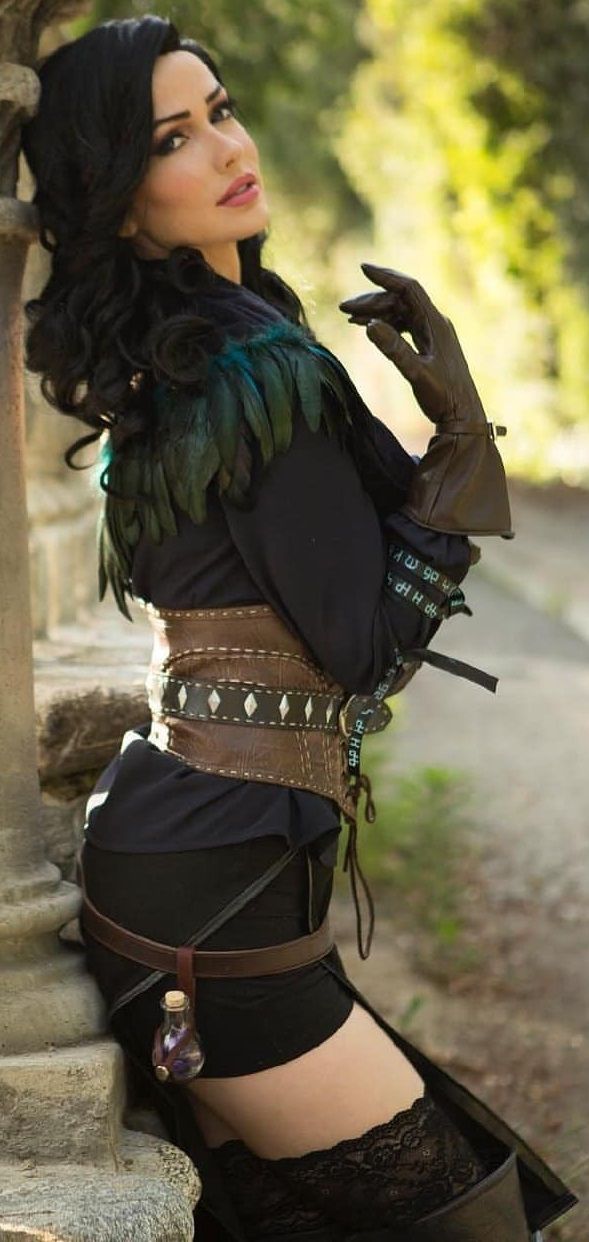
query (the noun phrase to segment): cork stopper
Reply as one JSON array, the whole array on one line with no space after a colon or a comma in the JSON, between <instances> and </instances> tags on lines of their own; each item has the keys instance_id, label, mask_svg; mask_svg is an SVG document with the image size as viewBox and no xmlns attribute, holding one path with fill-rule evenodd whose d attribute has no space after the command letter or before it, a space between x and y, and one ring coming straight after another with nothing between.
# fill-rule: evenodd
<instances>
[{"instance_id":1,"label":"cork stopper","mask_svg":"<svg viewBox=\"0 0 589 1242\"><path fill-rule=\"evenodd\" d=\"M165 993L164 1002L167 1009L172 1010L178 1010L183 1008L186 1002L186 996L184 992L180 990L170 990Z\"/></svg>"}]
</instances>

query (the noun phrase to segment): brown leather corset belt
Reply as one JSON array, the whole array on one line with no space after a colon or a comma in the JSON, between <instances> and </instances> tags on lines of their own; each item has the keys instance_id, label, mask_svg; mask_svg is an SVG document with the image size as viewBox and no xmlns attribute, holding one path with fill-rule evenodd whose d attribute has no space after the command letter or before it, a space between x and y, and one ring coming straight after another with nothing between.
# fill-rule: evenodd
<instances>
[{"instance_id":1,"label":"brown leather corset belt","mask_svg":"<svg viewBox=\"0 0 589 1242\"><path fill-rule=\"evenodd\" d=\"M368 696L346 695L343 689L319 667L309 650L268 605L189 610L166 610L142 603L154 631L152 658L146 684L152 720L149 741L199 770L239 779L279 784L309 790L332 799L342 811L348 826L348 839L343 866L349 874L356 912L358 952L362 958L368 957L374 924L374 904L357 859L357 809L360 792L367 793L365 817L372 821L374 814L368 778L357 773L350 776L347 745L349 725ZM366 733L384 729L392 714L384 702L374 709ZM367 936L363 944L359 889L364 892L369 921Z\"/></svg>"},{"instance_id":2,"label":"brown leather corset belt","mask_svg":"<svg viewBox=\"0 0 589 1242\"><path fill-rule=\"evenodd\" d=\"M336 801L348 820L356 817L357 791L352 789L346 761L346 708L360 697L346 697L343 689L323 672L301 640L265 605L183 611L159 609L143 604L154 631L153 655L146 684L152 719L149 741L198 769L239 779L267 782L310 790ZM383 705L372 724L372 729L382 728L391 715Z\"/></svg>"}]
</instances>

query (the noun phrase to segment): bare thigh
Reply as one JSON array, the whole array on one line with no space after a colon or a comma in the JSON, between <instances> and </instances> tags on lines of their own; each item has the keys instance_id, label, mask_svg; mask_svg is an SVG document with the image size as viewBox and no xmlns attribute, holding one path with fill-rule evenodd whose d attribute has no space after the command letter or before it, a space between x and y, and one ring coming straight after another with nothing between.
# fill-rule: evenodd
<instances>
[{"instance_id":1,"label":"bare thigh","mask_svg":"<svg viewBox=\"0 0 589 1242\"><path fill-rule=\"evenodd\" d=\"M354 1137L388 1120L423 1094L424 1084L418 1073L366 1010L355 1002L349 1017L333 1036L307 1053L286 1063L255 1074L238 1077L194 1080L187 1088L196 1117L206 1142L214 1147L229 1138L239 1137L256 1154L269 1159L300 1155L311 1150L327 1148L345 1138Z\"/></svg>"}]
</instances>

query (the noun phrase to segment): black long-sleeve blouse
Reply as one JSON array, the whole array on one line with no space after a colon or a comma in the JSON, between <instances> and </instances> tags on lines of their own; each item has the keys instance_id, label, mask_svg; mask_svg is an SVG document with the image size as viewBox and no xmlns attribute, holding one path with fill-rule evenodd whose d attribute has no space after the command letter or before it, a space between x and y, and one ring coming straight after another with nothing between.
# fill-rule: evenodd
<instances>
[{"instance_id":1,"label":"black long-sleeve blouse","mask_svg":"<svg viewBox=\"0 0 589 1242\"><path fill-rule=\"evenodd\" d=\"M398 478L399 444L381 422L374 420L371 430L382 468L377 486L358 467L348 447L322 429L314 432L297 416L289 449L276 455L257 480L253 506L239 509L210 490L206 521L198 525L177 509L178 532L156 545L143 534L134 555L132 578L133 595L164 609L192 609L266 603L303 639L319 663L349 693L370 693L393 660L395 649L428 644L439 625L385 589L388 545L395 541L459 583L471 562L468 539L429 532L398 511L388 512L385 480L388 458ZM292 845L307 842L339 824L339 810L332 800L311 792L266 783L238 780L199 772L146 740L150 726L142 722L125 736L121 750L100 776L88 802L87 837L93 845L111 850L145 852L180 851L241 841L268 834L282 834Z\"/></svg>"}]
</instances>

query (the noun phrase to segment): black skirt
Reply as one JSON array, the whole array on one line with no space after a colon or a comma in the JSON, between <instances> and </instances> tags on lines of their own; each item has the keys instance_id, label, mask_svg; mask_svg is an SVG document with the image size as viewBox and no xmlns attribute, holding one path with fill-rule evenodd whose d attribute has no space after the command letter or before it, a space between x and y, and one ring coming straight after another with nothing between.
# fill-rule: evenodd
<instances>
[{"instance_id":1,"label":"black skirt","mask_svg":"<svg viewBox=\"0 0 589 1242\"><path fill-rule=\"evenodd\" d=\"M530 1230L540 1229L575 1205L575 1196L520 1136L479 1099L391 1026L350 981L335 949L319 963L277 976L252 979L205 979L197 981L196 1021L205 1051L204 1076L225 1077L251 1073L291 1060L321 1043L343 1024L355 1001L363 1006L416 1068L431 1095L484 1157L502 1159L515 1149ZM125 854L107 851L85 844L84 869L89 897L100 911L130 930L174 946L188 942L205 923L285 852L284 838L274 835L249 842L171 854ZM161 1019L160 998L176 981L169 975L158 975L101 947L86 935L88 963L107 1002L112 1029L136 1070L145 1080L174 1141L191 1155L203 1175L203 1204L208 1217L222 1223L223 1236L243 1240L239 1224L219 1185L215 1165L201 1139L181 1088L156 1084L151 1066L152 1037ZM330 831L299 851L265 890L205 941L207 949L225 950L260 947L288 940L319 926L330 902L338 832Z\"/></svg>"}]
</instances>

